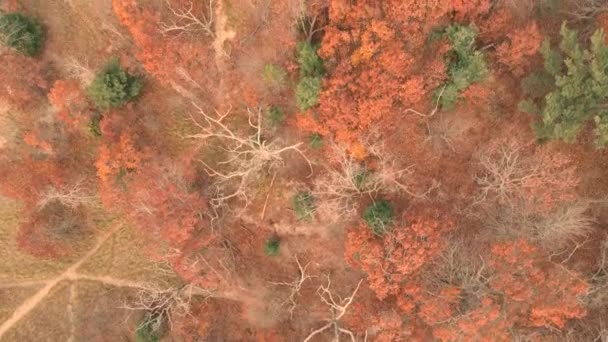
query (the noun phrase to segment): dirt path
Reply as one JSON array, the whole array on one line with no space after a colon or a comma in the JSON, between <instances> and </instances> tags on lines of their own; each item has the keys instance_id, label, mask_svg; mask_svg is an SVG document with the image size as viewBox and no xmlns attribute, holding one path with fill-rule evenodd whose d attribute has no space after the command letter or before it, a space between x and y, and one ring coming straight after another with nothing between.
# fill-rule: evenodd
<instances>
[{"instance_id":1,"label":"dirt path","mask_svg":"<svg viewBox=\"0 0 608 342\"><path fill-rule=\"evenodd\" d=\"M75 317L74 308L76 301L77 296L76 291L76 285L71 283L70 288L70 293L69 300L67 305L67 309L68 317L70 325L70 334L68 339L67 342L74 342L76 331Z\"/></svg>"},{"instance_id":2,"label":"dirt path","mask_svg":"<svg viewBox=\"0 0 608 342\"><path fill-rule=\"evenodd\" d=\"M0 325L0 340L7 331L22 319L38 305L50 292L57 284L64 280L78 278L77 269L85 262L93 256L108 239L122 228L122 224L118 224L101 237L95 245L81 258L69 267L62 273L56 277L46 281L46 285L22 303L5 322Z\"/></svg>"},{"instance_id":3,"label":"dirt path","mask_svg":"<svg viewBox=\"0 0 608 342\"><path fill-rule=\"evenodd\" d=\"M228 18L224 10L223 0L217 0L215 3L215 15L214 30L215 38L212 45L214 50L216 67L219 75L218 91L216 93L216 104L218 106L224 102L223 96L229 93L226 88L225 75L228 69L228 64L229 56L224 49L225 42L232 39L236 36L236 31L228 29Z\"/></svg>"},{"instance_id":4,"label":"dirt path","mask_svg":"<svg viewBox=\"0 0 608 342\"><path fill-rule=\"evenodd\" d=\"M224 72L226 68L226 61L228 56L224 49L225 42L234 38L236 34L235 31L228 29L227 25L228 21L228 18L224 10L223 1L216 1L215 12L215 22L214 28L215 38L213 43L213 47L215 52L215 60L220 73Z\"/></svg>"}]
</instances>

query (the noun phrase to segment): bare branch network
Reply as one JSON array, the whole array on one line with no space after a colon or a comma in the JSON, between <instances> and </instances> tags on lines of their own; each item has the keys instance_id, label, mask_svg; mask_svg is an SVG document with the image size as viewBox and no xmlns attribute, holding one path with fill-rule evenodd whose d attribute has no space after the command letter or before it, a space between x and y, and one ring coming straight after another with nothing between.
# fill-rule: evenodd
<instances>
[{"instance_id":1,"label":"bare branch network","mask_svg":"<svg viewBox=\"0 0 608 342\"><path fill-rule=\"evenodd\" d=\"M395 193L402 192L414 198L425 199L431 191L437 188L439 184L435 182L423 192L419 193L413 190L411 186L414 177L413 164L406 167L400 167L395 159L390 157L380 144L369 145L365 147L377 161L378 166L374 170L370 170L343 149L334 144L333 151L338 160L336 168L325 165L327 172L321 177L317 179L313 194L323 202L322 209L337 213L339 217L351 215L356 212L359 199L364 196L374 197L381 192Z\"/></svg>"},{"instance_id":2,"label":"bare branch network","mask_svg":"<svg viewBox=\"0 0 608 342\"><path fill-rule=\"evenodd\" d=\"M594 19L597 15L603 12L608 12L608 3L604 0L578 0L573 2L574 6L573 10L567 12L565 13L573 17L578 20L590 20Z\"/></svg>"},{"instance_id":3,"label":"bare branch network","mask_svg":"<svg viewBox=\"0 0 608 342\"><path fill-rule=\"evenodd\" d=\"M318 288L317 293L323 302L328 306L330 313L330 318L327 319L327 324L313 331L305 338L304 342L308 342L315 336L323 332L328 330L332 332L332 342L339 342L341 334L349 336L352 342L356 342L355 335L352 331L341 327L340 321L345 314L352 303L358 291L363 279L358 282L357 286L350 296L342 298L338 295L332 293L331 288L331 280L328 274L327 277L327 285L322 285Z\"/></svg>"},{"instance_id":4,"label":"bare branch network","mask_svg":"<svg viewBox=\"0 0 608 342\"><path fill-rule=\"evenodd\" d=\"M179 287L162 288L154 284L150 284L143 287L138 290L137 299L131 304L124 304L121 308L134 311L143 311L147 316L145 323L154 331L159 331L166 322L172 330L174 317L183 317L191 315L191 303L193 296L203 296L206 298L211 296L210 292L190 284Z\"/></svg>"},{"instance_id":5,"label":"bare branch network","mask_svg":"<svg viewBox=\"0 0 608 342\"><path fill-rule=\"evenodd\" d=\"M224 159L216 163L217 167L213 167L203 160L199 160L205 167L208 174L216 179L217 194L211 201L212 206L218 208L223 206L229 200L240 197L245 203L245 208L249 203L249 185L258 177L265 172L269 173L285 165L284 154L291 152L295 152L307 162L311 176L313 171L311 162L300 148L302 142L287 146L281 146L277 140L267 141L263 138L261 107L254 110L248 109L248 124L254 131L253 135L240 134L226 125L223 120L231 113L231 108L224 113L216 111L217 117L209 116L199 105L194 104L203 120L195 118L193 114L189 117L200 130L200 133L186 136L186 138L195 140L205 144L214 139L219 140L219 146L228 154Z\"/></svg>"},{"instance_id":6,"label":"bare branch network","mask_svg":"<svg viewBox=\"0 0 608 342\"><path fill-rule=\"evenodd\" d=\"M170 23L161 23L160 32L165 35L169 35L173 34L179 36L185 34L194 34L202 32L209 37L214 38L215 34L213 26L214 22L214 6L215 0L209 0L205 13L198 15L194 14L194 4L191 0L188 8L176 9L171 5L170 1L167 1L167 5L174 18Z\"/></svg>"},{"instance_id":7,"label":"bare branch network","mask_svg":"<svg viewBox=\"0 0 608 342\"><path fill-rule=\"evenodd\" d=\"M307 274L307 269L310 263L310 262L303 266L301 264L296 255L295 259L299 270L299 278L297 278L291 282L270 282L271 284L279 286L285 286L290 288L291 290L289 297L280 305L282 306L286 306L291 318L293 317L293 313L297 305L296 300L298 296L304 282L309 279L317 277Z\"/></svg>"},{"instance_id":8,"label":"bare branch network","mask_svg":"<svg viewBox=\"0 0 608 342\"><path fill-rule=\"evenodd\" d=\"M74 209L81 205L90 205L94 203L97 197L87 194L82 182L84 181L80 180L72 185L60 189L52 187L47 189L44 193L40 195L37 205L40 210L51 202L56 201L67 207Z\"/></svg>"}]
</instances>

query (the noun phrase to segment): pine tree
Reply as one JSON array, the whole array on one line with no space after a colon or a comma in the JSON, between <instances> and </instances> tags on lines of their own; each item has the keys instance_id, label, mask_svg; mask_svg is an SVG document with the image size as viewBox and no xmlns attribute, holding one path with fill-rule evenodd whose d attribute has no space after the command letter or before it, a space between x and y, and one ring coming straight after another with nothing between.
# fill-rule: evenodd
<instances>
[{"instance_id":1,"label":"pine tree","mask_svg":"<svg viewBox=\"0 0 608 342\"><path fill-rule=\"evenodd\" d=\"M605 35L602 29L596 31L590 39L591 44L589 49L583 49L580 45L577 32L568 28L564 22L561 29L561 35L562 39L558 50L552 49L548 40L542 45L541 52L545 60L545 71L554 78L555 89L550 92L541 100L528 99L520 103L520 110L530 113L540 114L542 120L535 125L536 132L539 139L557 139L573 143L579 132L590 119L594 119L595 123L596 145L603 148L608 142L608 108L604 108L608 97L608 47L605 42Z\"/></svg>"}]
</instances>

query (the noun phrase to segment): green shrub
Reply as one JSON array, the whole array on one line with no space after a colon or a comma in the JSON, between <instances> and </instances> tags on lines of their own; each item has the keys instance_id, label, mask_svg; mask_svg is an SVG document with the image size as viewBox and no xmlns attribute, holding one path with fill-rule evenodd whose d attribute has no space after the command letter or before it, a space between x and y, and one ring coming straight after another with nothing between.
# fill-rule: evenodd
<instances>
[{"instance_id":1,"label":"green shrub","mask_svg":"<svg viewBox=\"0 0 608 342\"><path fill-rule=\"evenodd\" d=\"M288 74L284 69L279 66L272 64L265 64L264 69L263 78L267 85L273 89L273 90L280 91L284 89L287 83Z\"/></svg>"},{"instance_id":2,"label":"green shrub","mask_svg":"<svg viewBox=\"0 0 608 342\"><path fill-rule=\"evenodd\" d=\"M299 108L303 112L310 108L316 106L319 102L318 98L321 90L322 81L321 77L302 77L299 82L296 89L296 96Z\"/></svg>"},{"instance_id":3,"label":"green shrub","mask_svg":"<svg viewBox=\"0 0 608 342\"><path fill-rule=\"evenodd\" d=\"M382 235L386 231L390 230L393 218L393 209L391 205L388 201L384 200L377 200L377 201L365 209L363 214L363 218L366 223L370 229L375 233L373 234Z\"/></svg>"},{"instance_id":4,"label":"green shrub","mask_svg":"<svg viewBox=\"0 0 608 342\"><path fill-rule=\"evenodd\" d=\"M320 134L316 133L314 133L310 135L309 140L309 146L313 149L319 149L323 147L323 138Z\"/></svg>"},{"instance_id":5,"label":"green shrub","mask_svg":"<svg viewBox=\"0 0 608 342\"><path fill-rule=\"evenodd\" d=\"M279 254L280 250L280 242L279 238L276 237L272 237L266 241L264 247L264 251L267 256L276 256Z\"/></svg>"},{"instance_id":6,"label":"green shrub","mask_svg":"<svg viewBox=\"0 0 608 342\"><path fill-rule=\"evenodd\" d=\"M318 46L313 45L304 41L297 44L297 57L300 69L300 76L303 77L317 76L319 77L323 76L324 72L323 63L322 59L318 56L317 52Z\"/></svg>"},{"instance_id":7,"label":"green shrub","mask_svg":"<svg viewBox=\"0 0 608 342\"><path fill-rule=\"evenodd\" d=\"M317 54L317 49L318 47L304 41L297 44L297 57L300 68L300 78L296 90L296 97L298 105L301 111L305 111L319 104L318 98L321 90L322 82L322 77L324 72L322 59Z\"/></svg>"},{"instance_id":8,"label":"green shrub","mask_svg":"<svg viewBox=\"0 0 608 342\"><path fill-rule=\"evenodd\" d=\"M314 199L311 193L307 192L298 192L293 198L292 202L295 215L298 220L308 219L312 218L312 216L315 210Z\"/></svg>"},{"instance_id":9,"label":"green shrub","mask_svg":"<svg viewBox=\"0 0 608 342\"><path fill-rule=\"evenodd\" d=\"M152 322L148 317L138 326L135 332L136 334L135 338L136 342L156 342L160 341L160 336L159 332L154 329Z\"/></svg>"},{"instance_id":10,"label":"green shrub","mask_svg":"<svg viewBox=\"0 0 608 342\"><path fill-rule=\"evenodd\" d=\"M103 116L99 114L95 114L97 115L93 115L88 125L89 131L93 136L98 137L102 136L101 128L100 127L100 123L103 118Z\"/></svg>"},{"instance_id":11,"label":"green shrub","mask_svg":"<svg viewBox=\"0 0 608 342\"><path fill-rule=\"evenodd\" d=\"M115 58L111 60L95 78L88 89L88 94L91 99L99 108L106 109L113 107L118 107L138 96L142 88L142 83L139 78L131 75L120 65L119 60Z\"/></svg>"},{"instance_id":12,"label":"green shrub","mask_svg":"<svg viewBox=\"0 0 608 342\"><path fill-rule=\"evenodd\" d=\"M276 127L282 124L284 120L284 114L283 110L279 107L274 106L270 106L267 111L267 117L271 125Z\"/></svg>"},{"instance_id":13,"label":"green shrub","mask_svg":"<svg viewBox=\"0 0 608 342\"><path fill-rule=\"evenodd\" d=\"M11 47L24 54L31 56L36 55L42 47L44 38L44 31L41 25L34 19L19 13L11 13L0 16L0 40L4 44Z\"/></svg>"},{"instance_id":14,"label":"green shrub","mask_svg":"<svg viewBox=\"0 0 608 342\"><path fill-rule=\"evenodd\" d=\"M440 104L442 108L448 110L453 108L459 97L459 94L472 84L481 80L487 76L488 72L484 56L481 51L475 50L475 42L477 35L477 30L472 26L466 26L455 24L446 28L444 34L450 40L451 46L448 56L449 60L448 69L449 80L445 84L436 90L435 97L437 98L441 94Z\"/></svg>"},{"instance_id":15,"label":"green shrub","mask_svg":"<svg viewBox=\"0 0 608 342\"><path fill-rule=\"evenodd\" d=\"M536 93L528 93L529 98L521 102L519 106L520 110L533 114L540 114L541 120L535 124L536 135L540 140L549 139L556 139L568 142L573 142L582 128L590 121L595 122L595 142L598 147L605 147L608 142L608 109L606 105L608 101L608 47L605 41L605 35L603 30L598 30L591 36L589 49L583 49L580 44L577 31L567 28L565 21L561 28L561 41L558 50L552 49L550 43L546 40L541 49L545 62L545 69L547 76L553 80L550 87L551 91L543 97L538 98Z\"/></svg>"},{"instance_id":16,"label":"green shrub","mask_svg":"<svg viewBox=\"0 0 608 342\"><path fill-rule=\"evenodd\" d=\"M370 172L364 168L362 168L362 169L356 172L353 180L355 185L357 189L361 191L362 190L366 187L366 183L368 183Z\"/></svg>"}]
</instances>

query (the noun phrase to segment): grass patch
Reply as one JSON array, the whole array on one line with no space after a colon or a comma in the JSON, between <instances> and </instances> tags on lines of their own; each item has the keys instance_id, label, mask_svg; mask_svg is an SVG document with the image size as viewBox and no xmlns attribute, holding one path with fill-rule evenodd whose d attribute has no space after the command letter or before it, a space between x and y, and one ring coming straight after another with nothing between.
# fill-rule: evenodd
<instances>
[{"instance_id":1,"label":"grass patch","mask_svg":"<svg viewBox=\"0 0 608 342\"><path fill-rule=\"evenodd\" d=\"M310 135L309 140L309 146L313 149L321 149L324 145L323 137L319 134L318 133L314 133Z\"/></svg>"},{"instance_id":2,"label":"grass patch","mask_svg":"<svg viewBox=\"0 0 608 342\"><path fill-rule=\"evenodd\" d=\"M267 111L266 116L271 126L276 127L281 125L284 121L284 112L280 107L274 106L270 106Z\"/></svg>"},{"instance_id":3,"label":"grass patch","mask_svg":"<svg viewBox=\"0 0 608 342\"><path fill-rule=\"evenodd\" d=\"M293 197L292 202L294 213L298 220L302 220L311 219L315 209L314 199L313 195L309 192L299 192Z\"/></svg>"},{"instance_id":4,"label":"grass patch","mask_svg":"<svg viewBox=\"0 0 608 342\"><path fill-rule=\"evenodd\" d=\"M279 255L280 249L280 239L277 237L272 237L265 242L264 247L264 253L268 256L275 256Z\"/></svg>"},{"instance_id":5,"label":"grass patch","mask_svg":"<svg viewBox=\"0 0 608 342\"><path fill-rule=\"evenodd\" d=\"M378 200L364 210L363 218L369 228L377 235L383 235L387 231L391 229L394 214L392 206L388 201L384 200Z\"/></svg>"}]
</instances>

